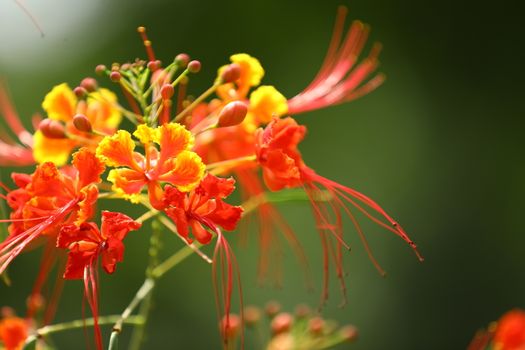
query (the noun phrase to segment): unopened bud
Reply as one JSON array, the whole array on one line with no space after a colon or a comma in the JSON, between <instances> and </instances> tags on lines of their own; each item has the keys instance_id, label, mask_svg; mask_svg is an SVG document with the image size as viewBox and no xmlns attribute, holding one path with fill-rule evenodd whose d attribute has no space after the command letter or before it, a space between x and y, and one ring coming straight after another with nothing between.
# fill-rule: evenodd
<instances>
[{"instance_id":1,"label":"unopened bud","mask_svg":"<svg viewBox=\"0 0 525 350\"><path fill-rule=\"evenodd\" d=\"M76 86L73 91L78 98L84 98L87 94L87 93L86 89L80 86Z\"/></svg>"},{"instance_id":2,"label":"unopened bud","mask_svg":"<svg viewBox=\"0 0 525 350\"><path fill-rule=\"evenodd\" d=\"M87 90L88 92L92 92L96 90L98 86L97 82L94 78L88 77L86 78L85 78L81 81L80 86Z\"/></svg>"},{"instance_id":3,"label":"unopened bud","mask_svg":"<svg viewBox=\"0 0 525 350\"><path fill-rule=\"evenodd\" d=\"M221 79L223 83L228 83L233 82L240 78L241 70L240 66L235 63L231 63L233 64L228 65L223 71L221 75Z\"/></svg>"},{"instance_id":4,"label":"unopened bud","mask_svg":"<svg viewBox=\"0 0 525 350\"><path fill-rule=\"evenodd\" d=\"M246 324L246 325L251 326L256 325L254 324L258 323L261 318L261 311L258 307L252 306L247 306L244 310L244 320Z\"/></svg>"},{"instance_id":5,"label":"unopened bud","mask_svg":"<svg viewBox=\"0 0 525 350\"><path fill-rule=\"evenodd\" d=\"M1 318L8 318L13 317L15 316L15 312L13 308L7 306L3 306L0 310L0 314Z\"/></svg>"},{"instance_id":6,"label":"unopened bud","mask_svg":"<svg viewBox=\"0 0 525 350\"><path fill-rule=\"evenodd\" d=\"M82 114L78 114L73 117L73 124L77 130L85 132L91 132L92 128L91 124L89 120L85 115Z\"/></svg>"},{"instance_id":7,"label":"unopened bud","mask_svg":"<svg viewBox=\"0 0 525 350\"><path fill-rule=\"evenodd\" d=\"M182 54L178 54L175 58L175 62L183 68L185 68L188 64L190 60L190 56L184 53L180 53Z\"/></svg>"},{"instance_id":8,"label":"unopened bud","mask_svg":"<svg viewBox=\"0 0 525 350\"><path fill-rule=\"evenodd\" d=\"M193 60L189 62L188 65L187 69L192 73L198 73L201 69L201 65L200 61L194 60Z\"/></svg>"},{"instance_id":9,"label":"unopened bud","mask_svg":"<svg viewBox=\"0 0 525 350\"><path fill-rule=\"evenodd\" d=\"M154 72L155 71L159 69L161 65L161 62L158 60L154 61L149 61L147 65L147 67L149 70Z\"/></svg>"},{"instance_id":10,"label":"unopened bud","mask_svg":"<svg viewBox=\"0 0 525 350\"><path fill-rule=\"evenodd\" d=\"M161 88L160 93L163 99L165 100L169 100L174 94L174 87L170 84L164 84Z\"/></svg>"},{"instance_id":11,"label":"unopened bud","mask_svg":"<svg viewBox=\"0 0 525 350\"><path fill-rule=\"evenodd\" d=\"M121 69L126 71L127 70L128 70L133 66L129 63L124 63L123 65L122 63Z\"/></svg>"},{"instance_id":12,"label":"unopened bud","mask_svg":"<svg viewBox=\"0 0 525 350\"><path fill-rule=\"evenodd\" d=\"M45 119L41 121L39 125L39 129L45 137L55 139L61 139L66 137L65 133L65 129L62 123L59 122L54 120L49 119Z\"/></svg>"},{"instance_id":13,"label":"unopened bud","mask_svg":"<svg viewBox=\"0 0 525 350\"><path fill-rule=\"evenodd\" d=\"M310 307L304 304L299 304L295 309L295 315L299 318L304 318L308 316L311 312Z\"/></svg>"},{"instance_id":14,"label":"unopened bud","mask_svg":"<svg viewBox=\"0 0 525 350\"><path fill-rule=\"evenodd\" d=\"M345 326L340 329L340 333L344 340L349 342L353 341L358 337L358 333L357 328L351 325L346 325L348 326Z\"/></svg>"},{"instance_id":15,"label":"unopened bud","mask_svg":"<svg viewBox=\"0 0 525 350\"><path fill-rule=\"evenodd\" d=\"M121 78L121 76L120 72L116 71L112 71L109 76L111 81L115 82L119 82Z\"/></svg>"},{"instance_id":16,"label":"unopened bud","mask_svg":"<svg viewBox=\"0 0 525 350\"><path fill-rule=\"evenodd\" d=\"M246 104L240 101L234 101L229 103L223 108L219 114L217 126L222 127L227 127L237 125L243 122L247 114L248 110Z\"/></svg>"},{"instance_id":17,"label":"unopened bud","mask_svg":"<svg viewBox=\"0 0 525 350\"><path fill-rule=\"evenodd\" d=\"M102 75L106 72L107 68L105 65L104 65L101 64L96 66L95 71L98 75Z\"/></svg>"},{"instance_id":18,"label":"unopened bud","mask_svg":"<svg viewBox=\"0 0 525 350\"><path fill-rule=\"evenodd\" d=\"M267 316L271 318L275 316L281 310L281 306L278 302L274 301L269 301L265 306L265 312Z\"/></svg>"},{"instance_id":19,"label":"unopened bud","mask_svg":"<svg viewBox=\"0 0 525 350\"><path fill-rule=\"evenodd\" d=\"M271 324L271 329L273 334L278 334L283 333L289 331L293 323L293 317L291 314L287 313L280 313L273 318Z\"/></svg>"},{"instance_id":20,"label":"unopened bud","mask_svg":"<svg viewBox=\"0 0 525 350\"><path fill-rule=\"evenodd\" d=\"M26 301L27 307L30 311L31 310L37 311L42 309L45 305L45 301L44 297L41 294L37 293L29 296Z\"/></svg>"},{"instance_id":21,"label":"unopened bud","mask_svg":"<svg viewBox=\"0 0 525 350\"><path fill-rule=\"evenodd\" d=\"M325 323L323 319L320 317L314 317L309 320L308 325L308 329L312 334L317 335L321 335L323 332Z\"/></svg>"},{"instance_id":22,"label":"unopened bud","mask_svg":"<svg viewBox=\"0 0 525 350\"><path fill-rule=\"evenodd\" d=\"M234 338L238 335L241 328L241 320L239 316L235 314L229 314L229 316L224 316L221 321L220 324L220 328L221 332L226 339L230 339Z\"/></svg>"}]
</instances>

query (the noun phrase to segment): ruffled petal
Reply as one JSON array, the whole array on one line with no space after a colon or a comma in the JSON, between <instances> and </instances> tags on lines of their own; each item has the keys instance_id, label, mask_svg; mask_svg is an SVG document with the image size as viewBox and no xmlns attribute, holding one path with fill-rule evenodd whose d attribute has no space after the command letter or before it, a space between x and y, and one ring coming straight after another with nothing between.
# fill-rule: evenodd
<instances>
[{"instance_id":1,"label":"ruffled petal","mask_svg":"<svg viewBox=\"0 0 525 350\"><path fill-rule=\"evenodd\" d=\"M72 120L76 110L77 99L74 93L65 82L56 86L46 95L42 104L42 108L46 111L48 118L65 122Z\"/></svg>"},{"instance_id":2,"label":"ruffled petal","mask_svg":"<svg viewBox=\"0 0 525 350\"><path fill-rule=\"evenodd\" d=\"M195 188L199 183L204 175L205 167L200 157L196 153L188 151L183 151L175 158L170 159L167 163L167 168L171 169L170 171L160 176L158 180L168 182L174 185L181 191L188 192Z\"/></svg>"},{"instance_id":3,"label":"ruffled petal","mask_svg":"<svg viewBox=\"0 0 525 350\"><path fill-rule=\"evenodd\" d=\"M97 156L101 157L108 166L118 167L119 166L126 166L139 171L141 170L139 166L135 160L134 153L135 144L128 132L120 129L118 132L111 136L106 136L99 144L96 151Z\"/></svg>"},{"instance_id":4,"label":"ruffled petal","mask_svg":"<svg viewBox=\"0 0 525 350\"><path fill-rule=\"evenodd\" d=\"M77 143L73 140L67 138L61 139L52 139L44 136L41 131L37 130L34 135L33 140L34 141L33 148L33 157L37 163L52 162L59 166L66 164L69 156Z\"/></svg>"}]
</instances>

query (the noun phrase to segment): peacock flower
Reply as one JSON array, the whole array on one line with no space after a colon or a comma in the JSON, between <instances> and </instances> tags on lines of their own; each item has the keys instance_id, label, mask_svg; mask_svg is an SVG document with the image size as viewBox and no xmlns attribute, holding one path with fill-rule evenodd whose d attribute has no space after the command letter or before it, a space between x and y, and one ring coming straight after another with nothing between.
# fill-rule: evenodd
<instances>
[{"instance_id":1,"label":"peacock flower","mask_svg":"<svg viewBox=\"0 0 525 350\"><path fill-rule=\"evenodd\" d=\"M525 312L522 310L516 309L508 312L504 315L501 318L498 322L493 338L493 350L525 350Z\"/></svg>"},{"instance_id":2,"label":"peacock flower","mask_svg":"<svg viewBox=\"0 0 525 350\"><path fill-rule=\"evenodd\" d=\"M359 57L367 40L369 30L368 26L359 21L354 21L343 39L344 25L348 9L343 6L339 8L331 41L323 63L317 75L307 88L297 95L287 101L289 113L293 115L351 101L364 95L378 87L385 79L383 74L378 74L369 78L374 72L379 64L377 58L381 48L380 44L375 44L366 58L359 63Z\"/></svg>"},{"instance_id":3,"label":"peacock flower","mask_svg":"<svg viewBox=\"0 0 525 350\"><path fill-rule=\"evenodd\" d=\"M42 106L46 113L49 122L54 122L55 126L63 128L64 132L59 135L50 135L41 128L34 133L33 155L36 162L41 163L48 161L60 166L66 163L73 149L80 147L86 147L94 151L103 135L113 135L121 121L122 116L116 105L117 97L113 92L102 88L89 93L86 99L79 99L65 82L54 87L45 97ZM82 117L87 128L80 127L75 121L76 116Z\"/></svg>"},{"instance_id":4,"label":"peacock flower","mask_svg":"<svg viewBox=\"0 0 525 350\"><path fill-rule=\"evenodd\" d=\"M56 243L56 247L69 250L65 271L63 277L67 279L83 279L85 295L95 320L95 331L97 347L102 349L102 340L99 326L97 322L98 318L98 261L100 257L103 269L109 274L114 273L117 263L123 261L125 247L122 241L130 231L139 229L141 224L122 213L103 211L100 231L94 222L83 222L78 225L74 224L66 225L61 227Z\"/></svg>"},{"instance_id":5,"label":"peacock flower","mask_svg":"<svg viewBox=\"0 0 525 350\"><path fill-rule=\"evenodd\" d=\"M264 75L264 70L258 59L247 54L243 53L231 55L230 60L232 64L237 65L240 69L239 77L232 82L228 82L222 85L217 88L217 94L223 101L242 100L246 99L251 88L259 85L261 80ZM218 79L222 78L224 72L230 66L226 65L219 68L218 73Z\"/></svg>"},{"instance_id":6,"label":"peacock flower","mask_svg":"<svg viewBox=\"0 0 525 350\"><path fill-rule=\"evenodd\" d=\"M204 174L205 166L200 158L195 152L191 151L194 140L193 135L183 126L177 123L169 123L156 128L152 128L143 124L138 126L133 135L137 138L144 147L145 155L135 152L135 142L127 131L120 130L112 136L105 137L100 143L97 149L97 155L103 158L107 166L120 168L110 170L108 180L113 183L113 190L125 198L135 202L139 201L139 195L144 187L147 187L151 205L155 208L160 210L164 208L162 183L168 183L175 186L179 191L188 192L198 186ZM156 149L155 144L159 145L160 150Z\"/></svg>"},{"instance_id":7,"label":"peacock flower","mask_svg":"<svg viewBox=\"0 0 525 350\"><path fill-rule=\"evenodd\" d=\"M421 261L422 259L418 252L414 243L399 224L391 217L373 200L355 190L332 181L317 174L305 164L298 149L298 144L303 140L306 130L304 126L299 125L291 117L282 119L276 118L264 129L259 129L256 134L256 153L258 161L263 171L263 178L269 189L276 191L287 188L303 187L308 195L323 247L325 279L324 283L323 300L327 298L328 274L330 258L334 260L336 272L344 290L345 286L343 278L344 274L341 250L348 247L344 240L341 219L341 212L345 212L351 220L368 253L371 260L381 274L385 274L369 249L367 241L355 216L347 205L350 204L378 225L396 234L408 243L414 250Z\"/></svg>"},{"instance_id":8,"label":"peacock flower","mask_svg":"<svg viewBox=\"0 0 525 350\"><path fill-rule=\"evenodd\" d=\"M213 235L204 228L207 227L214 231L218 227L227 230L234 230L241 216L243 209L238 206L233 206L227 203L223 200L233 192L235 182L233 178L226 179L217 177L208 173L202 180L198 187L189 193L184 193L172 186L166 186L165 193L165 201L167 205L165 212L175 223L179 234L190 242L189 234L191 229L193 235L201 244L205 244L209 243Z\"/></svg>"},{"instance_id":9,"label":"peacock flower","mask_svg":"<svg viewBox=\"0 0 525 350\"><path fill-rule=\"evenodd\" d=\"M9 316L1 319L0 322L0 345L4 345L0 347L1 348L7 350L20 350L24 347L25 341L27 338L29 333L29 329L27 321L21 318L14 316Z\"/></svg>"}]
</instances>

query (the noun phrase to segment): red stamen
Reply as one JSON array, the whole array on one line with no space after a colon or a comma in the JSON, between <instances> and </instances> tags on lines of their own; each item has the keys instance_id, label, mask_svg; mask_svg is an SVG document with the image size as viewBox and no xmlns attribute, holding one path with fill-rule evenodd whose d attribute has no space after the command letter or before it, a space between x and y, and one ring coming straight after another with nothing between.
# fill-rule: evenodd
<instances>
[{"instance_id":1,"label":"red stamen","mask_svg":"<svg viewBox=\"0 0 525 350\"><path fill-rule=\"evenodd\" d=\"M156 60L153 49L152 48L151 42L148 38L146 32L146 28L142 26L141 26L137 28L137 30L140 35L146 50L146 52L148 56L149 61L152 62L156 61Z\"/></svg>"}]
</instances>

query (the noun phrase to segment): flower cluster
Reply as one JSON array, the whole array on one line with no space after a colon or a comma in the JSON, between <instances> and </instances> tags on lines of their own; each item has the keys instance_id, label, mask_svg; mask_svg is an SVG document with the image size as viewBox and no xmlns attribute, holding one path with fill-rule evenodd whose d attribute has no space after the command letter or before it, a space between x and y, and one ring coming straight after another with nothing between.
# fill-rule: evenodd
<instances>
[{"instance_id":1,"label":"flower cluster","mask_svg":"<svg viewBox=\"0 0 525 350\"><path fill-rule=\"evenodd\" d=\"M299 149L308 129L293 119L296 115L352 100L371 91L383 81L383 76L375 73L379 46L375 45L364 60L358 61L369 32L361 22L354 22L343 39L346 10L340 9L332 41L322 68L310 85L295 97L287 98L273 86L261 85L265 72L259 60L245 53L231 55L230 62L218 69L217 77L208 90L195 97L187 95L190 77L201 70L200 62L180 53L166 66L157 59L143 27L138 27L148 55L148 59L97 67L95 72L108 78L122 89L126 102L119 101L116 94L104 88L93 78L86 78L73 90L65 84L57 85L46 95L42 104L45 118L35 120L36 130L33 134L23 127L4 91L0 88L0 108L19 143L4 133L0 134L0 165L36 165L32 174L12 173L14 188L1 184L6 193L1 195L10 208L8 237L0 244L0 274L22 252L39 244L45 246L40 272L30 295L28 318L33 319L42 303L37 303L49 273L56 266L62 279L83 279L85 298L92 312L96 347L102 349L102 336L99 328L98 271L100 263L107 274L114 274L117 263L124 261L125 239L128 233L139 229L145 220L151 219L177 234L190 250L211 261L219 314L226 315L220 330L224 336L231 327L231 303L234 287L240 283L236 261L229 243L232 236L223 232L235 230L242 217L252 214L260 225L245 234L258 234L261 252L259 274L263 279L267 274L278 235L282 233L302 262L307 263L298 238L272 202L272 197L300 192L310 204L320 238L325 274L322 301L328 297L328 276L332 266L344 290L343 250L348 247L343 233L342 215L348 216L375 265L382 271L372 255L353 209L400 237L417 252L416 247L399 224L374 201L357 191L321 176L305 163ZM145 214L135 219L119 212L100 211L96 208L107 200L125 200L145 208ZM148 292L156 279L175 263L170 260L160 264L153 259L147 282L139 297ZM311 319L310 323L317 342L326 332L323 321ZM52 320L58 298L51 298L46 307L44 325ZM214 257L208 258L199 248L215 240ZM238 186L242 203L235 205L227 202L234 189ZM22 334L16 322L9 319L11 326L0 327ZM0 332L0 337L8 348L16 335L3 336ZM129 132L123 128L124 117L135 126ZM115 324L114 332L118 332L129 312ZM62 284L57 282L57 296Z\"/></svg>"}]
</instances>

